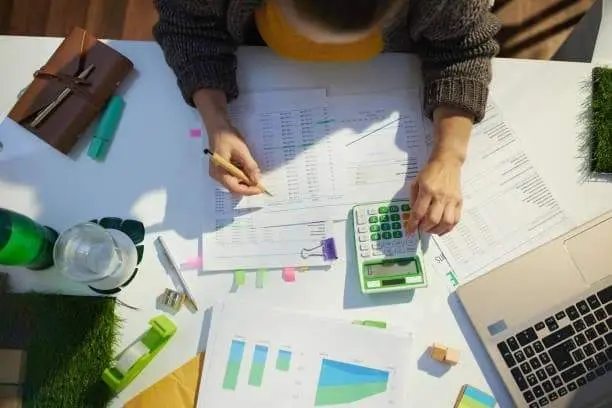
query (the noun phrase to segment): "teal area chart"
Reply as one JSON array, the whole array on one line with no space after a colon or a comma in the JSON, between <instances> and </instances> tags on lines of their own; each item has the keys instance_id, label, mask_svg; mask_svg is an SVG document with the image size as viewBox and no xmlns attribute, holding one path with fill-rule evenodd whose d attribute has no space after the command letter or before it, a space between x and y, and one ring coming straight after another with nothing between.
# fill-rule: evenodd
<instances>
[{"instance_id":1,"label":"teal area chart","mask_svg":"<svg viewBox=\"0 0 612 408\"><path fill-rule=\"evenodd\" d=\"M360 365L327 359L323 359L321 363L321 368L317 388L315 406L327 406L341 404L348 404L371 397L375 395L383 393L387 391L389 379L389 372L387 371L368 367Z\"/></svg>"}]
</instances>

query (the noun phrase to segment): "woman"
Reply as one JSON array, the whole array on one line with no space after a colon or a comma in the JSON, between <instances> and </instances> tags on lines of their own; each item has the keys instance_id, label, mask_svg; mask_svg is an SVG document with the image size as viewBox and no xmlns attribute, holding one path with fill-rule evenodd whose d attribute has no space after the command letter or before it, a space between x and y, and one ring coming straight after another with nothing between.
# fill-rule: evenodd
<instances>
[{"instance_id":1,"label":"woman","mask_svg":"<svg viewBox=\"0 0 612 408\"><path fill-rule=\"evenodd\" d=\"M282 56L300 60L335 61L353 61L372 58L382 51L417 52L421 58L424 83L424 112L434 123L434 148L427 163L412 183L410 228L441 235L448 232L458 223L461 213L461 170L473 124L483 119L491 74L491 59L499 49L493 38L499 29L499 22L488 10L488 0L155 0L160 18L154 29L154 34L178 80L178 84L186 101L198 109L206 126L211 150L232 161L240 163L254 183L261 173L244 140L229 122L226 104L237 96L235 49L240 44L258 45L265 44ZM211 175L233 193L244 195L260 194L259 188L244 184L215 165L210 168Z\"/></svg>"}]
</instances>

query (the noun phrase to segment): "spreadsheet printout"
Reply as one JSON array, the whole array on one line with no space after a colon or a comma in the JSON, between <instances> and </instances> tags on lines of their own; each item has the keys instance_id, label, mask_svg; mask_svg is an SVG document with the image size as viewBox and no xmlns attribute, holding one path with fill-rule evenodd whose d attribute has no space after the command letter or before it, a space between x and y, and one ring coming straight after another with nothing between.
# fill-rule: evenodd
<instances>
[{"instance_id":1,"label":"spreadsheet printout","mask_svg":"<svg viewBox=\"0 0 612 408\"><path fill-rule=\"evenodd\" d=\"M409 182L416 174L426 160L426 150L423 127L423 121L417 92L406 92L405 96L390 96L383 94L363 94L328 98L329 105L324 115L317 115L314 132L323 132L326 136L318 136L319 142L302 152L299 159L282 165L282 177L268 164L264 165L265 183L270 190L274 191L275 197L258 197L249 201L250 206L257 202L264 210L253 215L260 225L275 225L308 222L324 219L345 220L351 207L359 202L375 201L384 198L407 198ZM296 116L284 120L289 123L300 122L299 130L283 131L282 118L275 118L269 126L265 120L261 127L277 129L273 140L263 140L265 131L258 133L261 141L255 142L255 156L267 159L265 149L275 145L274 158L283 161L282 153L293 157L295 148L289 143L283 146L282 133L299 132L293 143L300 143L303 139L302 132L311 130L311 117ZM297 191L291 182L301 177L297 183L310 188ZM280 197L276 198L276 192L272 186L276 186L280 192ZM297 163L312 163L312 165L297 167ZM268 184L268 180L280 180L276 183ZM285 190L281 184L287 179Z\"/></svg>"},{"instance_id":2,"label":"spreadsheet printout","mask_svg":"<svg viewBox=\"0 0 612 408\"><path fill-rule=\"evenodd\" d=\"M512 259L517 257L542 244L571 228L572 222L558 200L527 155L520 139L503 119L501 111L490 102L485 120L475 127L471 138L466 162L463 169L462 186L464 203L461 221L451 232L441 237L434 237L460 284L471 280Z\"/></svg>"},{"instance_id":3,"label":"spreadsheet printout","mask_svg":"<svg viewBox=\"0 0 612 408\"><path fill-rule=\"evenodd\" d=\"M319 177L312 175L312 171L324 167L328 163L319 164L316 160L325 160L326 156L320 154L326 147L317 143L324 133L315 129L318 121L323 121L326 114L326 98L324 89L270 92L259 94L247 94L231 107L232 121L248 143L265 176L266 187L274 193L273 204L279 206L288 201L296 200L321 180L323 193L334 188L328 177ZM213 194L214 198L205 200L205 221L203 245L207 255L203 265L204 271L268 268L280 268L288 266L318 266L326 264L321 257L301 258L301 249L315 247L325 238L329 237L330 224L320 218L312 222L280 227L255 225L254 214L262 210L257 197L247 197L240 199L231 195L215 181L210 179L204 182L206 195ZM316 151L304 153L310 145L316 145Z\"/></svg>"}]
</instances>

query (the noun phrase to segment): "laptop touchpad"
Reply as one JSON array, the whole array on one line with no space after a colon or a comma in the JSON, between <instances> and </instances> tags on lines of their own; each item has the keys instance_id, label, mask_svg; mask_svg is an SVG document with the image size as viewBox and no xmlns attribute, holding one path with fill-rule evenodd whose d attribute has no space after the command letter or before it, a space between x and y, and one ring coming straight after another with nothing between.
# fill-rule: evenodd
<instances>
[{"instance_id":1,"label":"laptop touchpad","mask_svg":"<svg viewBox=\"0 0 612 408\"><path fill-rule=\"evenodd\" d=\"M565 247L573 261L587 283L590 284L602 279L612 273L612 218L607 218L600 223L570 238L565 241Z\"/></svg>"}]
</instances>

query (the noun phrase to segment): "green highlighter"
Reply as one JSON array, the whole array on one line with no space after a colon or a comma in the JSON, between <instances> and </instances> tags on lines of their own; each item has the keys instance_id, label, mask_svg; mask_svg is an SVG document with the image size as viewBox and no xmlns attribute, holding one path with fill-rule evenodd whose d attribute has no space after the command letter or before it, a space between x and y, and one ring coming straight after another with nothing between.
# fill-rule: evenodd
<instances>
[{"instance_id":1,"label":"green highlighter","mask_svg":"<svg viewBox=\"0 0 612 408\"><path fill-rule=\"evenodd\" d=\"M149 321L150 329L146 332L135 342L129 347L118 355L114 360L111 367L105 370L102 376L103 381L117 394L127 387L165 346L174 335L176 331L176 326L167 316L161 315L154 318Z\"/></svg>"},{"instance_id":2,"label":"green highlighter","mask_svg":"<svg viewBox=\"0 0 612 408\"><path fill-rule=\"evenodd\" d=\"M93 138L88 149L88 156L93 159L99 161L104 159L112 141L120 121L125 104L124 99L120 96L113 96L108 103L104 111L97 127Z\"/></svg>"}]
</instances>

